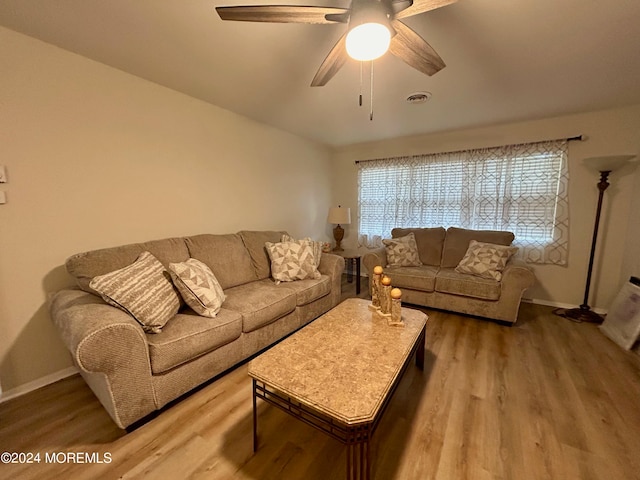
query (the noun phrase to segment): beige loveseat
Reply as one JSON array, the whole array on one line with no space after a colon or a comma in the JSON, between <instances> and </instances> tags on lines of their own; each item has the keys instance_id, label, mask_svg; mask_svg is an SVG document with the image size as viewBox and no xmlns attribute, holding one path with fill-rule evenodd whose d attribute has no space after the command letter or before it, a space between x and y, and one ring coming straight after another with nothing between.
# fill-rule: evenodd
<instances>
[{"instance_id":1,"label":"beige loveseat","mask_svg":"<svg viewBox=\"0 0 640 480\"><path fill-rule=\"evenodd\" d=\"M52 319L81 374L118 426L124 428L303 326L339 303L341 295L341 277L345 261L337 255L323 254L318 268L322 277L277 284L270 278L270 262L264 242L279 242L283 232L261 232L243 231L236 234L220 235L205 234L182 238L172 238L93 251L73 256L66 261L66 269L76 279L80 289L61 290L51 298L50 309ZM169 264L195 258L209 266L224 290L226 298L216 318L201 317L185 306L157 334L145 333L139 323L127 313L104 302L88 285L93 277L117 270L133 263L140 254L146 251L151 252L166 268Z\"/></svg>"},{"instance_id":2,"label":"beige loveseat","mask_svg":"<svg viewBox=\"0 0 640 480\"><path fill-rule=\"evenodd\" d=\"M416 240L421 266L387 267L387 255L384 247L365 254L362 260L371 278L374 266L383 265L385 274L391 278L393 286L401 288L403 302L477 316L512 323L516 322L523 292L534 283L535 278L531 269L522 262L513 258L509 260L500 281L457 272L455 268L464 257L471 240L509 246L515 237L511 232L472 230L451 227L446 230L441 227L436 228L397 228L392 231L392 238L404 237L413 231Z\"/></svg>"}]
</instances>

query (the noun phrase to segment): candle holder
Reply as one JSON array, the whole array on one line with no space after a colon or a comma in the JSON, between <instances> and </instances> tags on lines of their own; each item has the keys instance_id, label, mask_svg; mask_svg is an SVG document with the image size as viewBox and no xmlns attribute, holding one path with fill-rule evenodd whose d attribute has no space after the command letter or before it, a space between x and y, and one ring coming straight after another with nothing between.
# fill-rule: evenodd
<instances>
[{"instance_id":1,"label":"candle holder","mask_svg":"<svg viewBox=\"0 0 640 480\"><path fill-rule=\"evenodd\" d=\"M391 326L399 326L404 327L404 323L402 319L401 312L401 298L402 294L401 290L397 288L393 288L390 293L391 309L391 315L388 324Z\"/></svg>"},{"instance_id":2,"label":"candle holder","mask_svg":"<svg viewBox=\"0 0 640 480\"><path fill-rule=\"evenodd\" d=\"M391 280L389 276L383 276L380 282L381 283L379 300L380 302L380 315L387 317L391 317L391 289L392 291Z\"/></svg>"},{"instance_id":3,"label":"candle holder","mask_svg":"<svg viewBox=\"0 0 640 480\"><path fill-rule=\"evenodd\" d=\"M380 294L381 280L383 269L380 265L373 268L373 273L371 281L371 290L372 302L369 307L372 311L376 312L380 310Z\"/></svg>"}]
</instances>

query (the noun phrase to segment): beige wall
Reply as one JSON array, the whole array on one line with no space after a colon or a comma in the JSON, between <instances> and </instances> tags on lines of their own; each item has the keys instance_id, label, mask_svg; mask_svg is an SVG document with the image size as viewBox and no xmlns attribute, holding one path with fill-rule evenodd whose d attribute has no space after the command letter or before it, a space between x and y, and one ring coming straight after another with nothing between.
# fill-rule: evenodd
<instances>
[{"instance_id":1,"label":"beige wall","mask_svg":"<svg viewBox=\"0 0 640 480\"><path fill-rule=\"evenodd\" d=\"M621 281L625 282L629 281L630 276L640 277L640 168L637 168L635 172L630 211L628 223L628 231L625 248L625 254L622 271Z\"/></svg>"},{"instance_id":2,"label":"beige wall","mask_svg":"<svg viewBox=\"0 0 640 480\"><path fill-rule=\"evenodd\" d=\"M590 139L570 146L571 241L569 267L536 266L539 282L527 296L551 302L577 304L581 302L597 192L597 176L582 168L581 159L592 155L640 152L640 106L529 122L400 139L341 148L330 158L325 148L0 27L0 126L1 164L7 167L9 183L0 185L9 201L0 208L0 381L5 394L70 367L68 355L51 324L46 311L47 294L72 283L61 265L68 256L80 251L157 238L206 232L228 233L243 229L288 229L292 234L328 237L331 228L325 222L328 203L352 206L354 224L346 228L346 246L355 246L357 219L357 187L354 160L482 147L584 134ZM640 275L640 170L616 179L607 194L591 304L606 308L622 283L630 274Z\"/></svg>"},{"instance_id":3,"label":"beige wall","mask_svg":"<svg viewBox=\"0 0 640 480\"><path fill-rule=\"evenodd\" d=\"M7 193L8 203L0 207L0 379L5 393L71 366L70 359L49 320L45 304L47 294L71 283L62 266L66 258L76 252L145 240L207 232L227 233L245 229L286 229L295 235L324 236L330 195L330 169L328 149L312 143L22 35L0 27L0 127L1 163L7 167L9 182L0 186Z\"/></svg>"},{"instance_id":4,"label":"beige wall","mask_svg":"<svg viewBox=\"0 0 640 480\"><path fill-rule=\"evenodd\" d=\"M586 141L570 143L569 161L570 177L570 246L568 266L534 266L538 282L526 293L525 297L552 304L577 305L582 302L598 192L596 186L600 175L583 168L582 159L593 156L640 152L640 105L626 108L474 129L395 139L340 148L333 154L333 201L357 210L357 170L353 161L398 156L451 151L585 135ZM611 186L606 192L590 297L590 306L606 309L617 293L623 280L627 279L631 269L640 274L639 230L640 218L640 173L615 172L611 177ZM357 215L352 215L353 224L349 226L345 234L345 246L355 248L357 240Z\"/></svg>"}]
</instances>

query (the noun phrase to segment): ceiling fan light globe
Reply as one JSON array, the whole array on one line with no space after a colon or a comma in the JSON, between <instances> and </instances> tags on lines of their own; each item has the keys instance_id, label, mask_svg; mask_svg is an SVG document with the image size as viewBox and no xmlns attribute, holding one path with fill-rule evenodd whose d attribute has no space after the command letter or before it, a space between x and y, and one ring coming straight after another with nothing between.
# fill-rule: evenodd
<instances>
[{"instance_id":1,"label":"ceiling fan light globe","mask_svg":"<svg viewBox=\"0 0 640 480\"><path fill-rule=\"evenodd\" d=\"M386 26L379 23L365 23L357 26L350 30L346 38L346 49L349 56L354 59L360 61L370 61L378 58L388 51L391 39L391 34L389 30Z\"/></svg>"}]
</instances>

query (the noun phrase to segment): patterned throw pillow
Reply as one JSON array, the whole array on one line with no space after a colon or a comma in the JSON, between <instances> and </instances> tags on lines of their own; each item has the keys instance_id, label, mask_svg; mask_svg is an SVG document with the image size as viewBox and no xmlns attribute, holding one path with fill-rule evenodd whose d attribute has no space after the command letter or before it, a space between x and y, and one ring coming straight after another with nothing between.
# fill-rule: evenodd
<instances>
[{"instance_id":1,"label":"patterned throw pillow","mask_svg":"<svg viewBox=\"0 0 640 480\"><path fill-rule=\"evenodd\" d=\"M508 261L517 251L518 247L505 246L471 240L468 249L463 258L455 269L456 272L469 274L498 281L502 280L502 272L505 268Z\"/></svg>"},{"instance_id":2,"label":"patterned throw pillow","mask_svg":"<svg viewBox=\"0 0 640 480\"><path fill-rule=\"evenodd\" d=\"M323 248L323 242L318 242L314 241L309 237L305 237L302 241L306 241L310 242L313 253L314 259L314 263L316 267L319 267L321 259ZM280 242L296 242L297 240L287 234L283 234Z\"/></svg>"},{"instance_id":3,"label":"patterned throw pillow","mask_svg":"<svg viewBox=\"0 0 640 480\"><path fill-rule=\"evenodd\" d=\"M287 282L309 278L319 279L321 275L318 271L315 264L312 248L309 241L303 240L295 242L284 242L276 243L266 242L265 246L271 260L271 274L276 283Z\"/></svg>"},{"instance_id":4,"label":"patterned throw pillow","mask_svg":"<svg viewBox=\"0 0 640 480\"><path fill-rule=\"evenodd\" d=\"M403 237L382 240L387 254L387 262L389 267L398 266L421 266L422 262L420 261L414 233L412 232Z\"/></svg>"},{"instance_id":5,"label":"patterned throw pillow","mask_svg":"<svg viewBox=\"0 0 640 480\"><path fill-rule=\"evenodd\" d=\"M146 333L159 333L164 325L178 312L180 305L179 297L170 280L170 275L160 262L150 252L142 252L133 264L118 270L100 276L94 277L90 283L90 287L100 294L106 302L123 310L133 316L142 326Z\"/></svg>"},{"instance_id":6,"label":"patterned throw pillow","mask_svg":"<svg viewBox=\"0 0 640 480\"><path fill-rule=\"evenodd\" d=\"M210 268L202 262L193 258L189 258L186 262L178 263L170 263L169 268L174 284L187 304L197 313L200 315L212 318L216 317L226 297L221 286Z\"/></svg>"}]
</instances>

